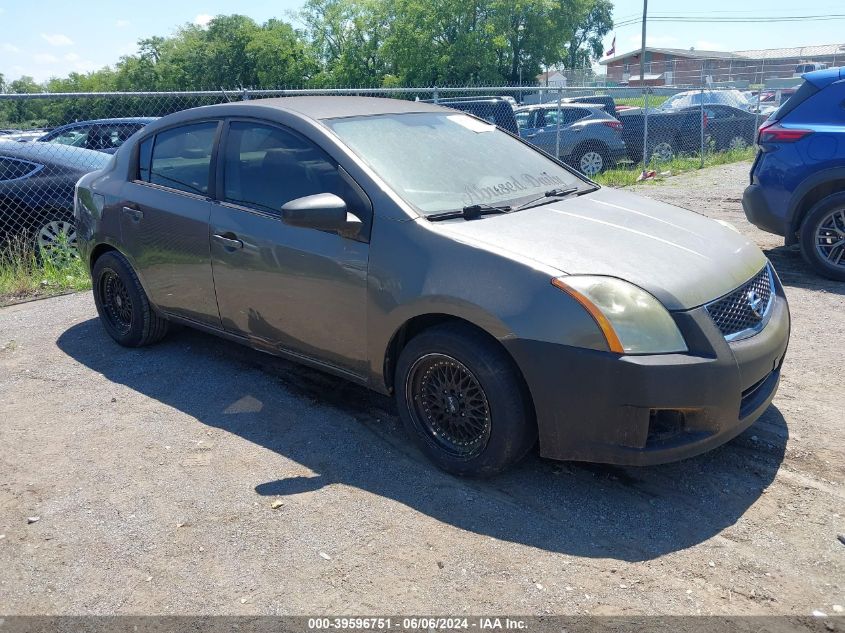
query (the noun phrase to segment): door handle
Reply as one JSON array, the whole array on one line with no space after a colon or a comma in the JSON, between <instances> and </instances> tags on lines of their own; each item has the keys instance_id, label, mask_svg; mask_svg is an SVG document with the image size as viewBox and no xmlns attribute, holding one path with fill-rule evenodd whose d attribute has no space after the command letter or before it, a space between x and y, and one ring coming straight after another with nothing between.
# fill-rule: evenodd
<instances>
[{"instance_id":1,"label":"door handle","mask_svg":"<svg viewBox=\"0 0 845 633\"><path fill-rule=\"evenodd\" d=\"M244 244L241 240L234 237L227 236L233 234L213 234L213 238L219 243L225 247L225 248L234 250L243 248Z\"/></svg>"},{"instance_id":2,"label":"door handle","mask_svg":"<svg viewBox=\"0 0 845 633\"><path fill-rule=\"evenodd\" d=\"M143 213L141 210L126 206L121 209L123 213L130 216L132 220L136 222L140 221L143 217Z\"/></svg>"}]
</instances>

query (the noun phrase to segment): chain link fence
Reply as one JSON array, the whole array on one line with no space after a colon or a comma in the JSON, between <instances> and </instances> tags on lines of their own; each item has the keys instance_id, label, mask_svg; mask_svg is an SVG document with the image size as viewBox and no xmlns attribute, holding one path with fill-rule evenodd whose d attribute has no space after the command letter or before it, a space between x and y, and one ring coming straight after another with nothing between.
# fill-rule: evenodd
<instances>
[{"instance_id":1,"label":"chain link fence","mask_svg":"<svg viewBox=\"0 0 845 633\"><path fill-rule=\"evenodd\" d=\"M21 239L39 252L65 252L75 241L72 210L74 184L83 174L103 166L125 140L155 118L189 108L223 102L303 95L351 95L427 101L464 111L488 121L521 138L596 180L621 172L633 178L644 172L672 170L679 162L702 165L710 158L723 162L750 158L757 128L777 104L767 103L762 91L744 93L734 88L697 87L690 90L676 87L560 87L535 85L510 87L454 87L367 89L202 91L198 92L128 93L0 94L0 243Z\"/></svg>"}]
</instances>

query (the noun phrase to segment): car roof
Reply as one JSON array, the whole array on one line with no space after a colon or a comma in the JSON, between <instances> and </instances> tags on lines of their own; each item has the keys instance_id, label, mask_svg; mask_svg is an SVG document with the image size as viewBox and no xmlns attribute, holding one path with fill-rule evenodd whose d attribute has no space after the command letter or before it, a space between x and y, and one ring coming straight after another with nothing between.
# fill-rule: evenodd
<instances>
[{"instance_id":1,"label":"car roof","mask_svg":"<svg viewBox=\"0 0 845 633\"><path fill-rule=\"evenodd\" d=\"M590 110L603 107L603 104L597 104L574 102L561 102L560 106L562 110L566 108L575 109L581 109ZM557 102L548 102L550 103L534 104L519 107L514 109L515 112L528 111L538 109L557 109L558 105Z\"/></svg>"},{"instance_id":2,"label":"car roof","mask_svg":"<svg viewBox=\"0 0 845 633\"><path fill-rule=\"evenodd\" d=\"M142 123L147 124L157 120L159 117L122 117L120 118L113 118L78 121L54 128L52 131L54 131L65 128L97 124L133 123Z\"/></svg>"},{"instance_id":3,"label":"car roof","mask_svg":"<svg viewBox=\"0 0 845 633\"><path fill-rule=\"evenodd\" d=\"M253 107L257 106L289 111L314 120L319 120L368 115L437 112L442 112L446 109L433 104L399 99L371 97L333 96L300 96L290 97L266 98L208 106L209 110L223 108Z\"/></svg>"},{"instance_id":4,"label":"car roof","mask_svg":"<svg viewBox=\"0 0 845 633\"><path fill-rule=\"evenodd\" d=\"M0 156L23 159L44 164L56 164L71 167L98 169L105 166L107 162L111 159L111 155L88 149L49 143L7 141L0 139Z\"/></svg>"}]
</instances>

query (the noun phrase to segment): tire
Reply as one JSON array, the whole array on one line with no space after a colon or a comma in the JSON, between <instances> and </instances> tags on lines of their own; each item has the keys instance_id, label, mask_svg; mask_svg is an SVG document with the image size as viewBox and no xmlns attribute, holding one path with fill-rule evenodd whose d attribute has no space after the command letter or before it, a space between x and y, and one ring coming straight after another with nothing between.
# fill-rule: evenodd
<instances>
[{"instance_id":1,"label":"tire","mask_svg":"<svg viewBox=\"0 0 845 633\"><path fill-rule=\"evenodd\" d=\"M151 306L137 275L125 257L116 251L111 251L104 254L97 259L92 271L92 283L95 302L101 322L109 335L119 344L126 347L140 347L157 342L165 336L169 327L169 322L158 314Z\"/></svg>"},{"instance_id":2,"label":"tire","mask_svg":"<svg viewBox=\"0 0 845 633\"><path fill-rule=\"evenodd\" d=\"M738 151L747 149L750 146L748 142L743 136L739 135L734 135L730 140L728 144L727 150L732 151Z\"/></svg>"},{"instance_id":3,"label":"tire","mask_svg":"<svg viewBox=\"0 0 845 633\"><path fill-rule=\"evenodd\" d=\"M574 168L589 177L596 176L611 167L609 154L605 146L586 143L578 148L573 153L570 163Z\"/></svg>"},{"instance_id":4,"label":"tire","mask_svg":"<svg viewBox=\"0 0 845 633\"><path fill-rule=\"evenodd\" d=\"M834 280L845 281L845 192L831 195L816 203L808 212L802 223L799 236L801 251L804 258L818 274Z\"/></svg>"},{"instance_id":5,"label":"tire","mask_svg":"<svg viewBox=\"0 0 845 633\"><path fill-rule=\"evenodd\" d=\"M442 469L454 475L480 477L497 474L520 460L535 445L537 434L533 410L526 387L514 363L499 345L468 325L452 323L426 329L408 342L399 356L395 377L397 407L406 430L430 460Z\"/></svg>"},{"instance_id":6,"label":"tire","mask_svg":"<svg viewBox=\"0 0 845 633\"><path fill-rule=\"evenodd\" d=\"M675 157L676 153L673 143L668 140L658 140L651 145L649 152L650 164L657 164L669 162Z\"/></svg>"},{"instance_id":7,"label":"tire","mask_svg":"<svg viewBox=\"0 0 845 633\"><path fill-rule=\"evenodd\" d=\"M72 221L64 219L58 219L50 220L46 219L39 222L33 234L33 240L35 251L38 257L52 262L58 265L64 264L77 257L77 237L76 228Z\"/></svg>"}]
</instances>

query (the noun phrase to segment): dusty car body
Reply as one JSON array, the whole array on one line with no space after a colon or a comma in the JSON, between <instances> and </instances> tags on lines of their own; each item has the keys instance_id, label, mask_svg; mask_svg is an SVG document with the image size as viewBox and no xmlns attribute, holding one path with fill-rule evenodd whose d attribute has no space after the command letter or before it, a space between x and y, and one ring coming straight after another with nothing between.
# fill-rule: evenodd
<instances>
[{"instance_id":1,"label":"dusty car body","mask_svg":"<svg viewBox=\"0 0 845 633\"><path fill-rule=\"evenodd\" d=\"M160 339L170 322L179 322L334 372L382 393L395 393L402 419L425 453L441 467L458 474L491 474L517 461L539 439L540 454L553 458L642 465L682 459L726 442L749 426L768 407L776 390L790 330L788 306L777 276L759 249L732 229L691 212L596 185L543 153L479 120L430 104L371 98L300 97L206 106L163 117L125 142L107 169L85 177L78 183L76 208L80 254L92 270L95 300L106 330L123 345L141 345Z\"/></svg>"}]
</instances>

